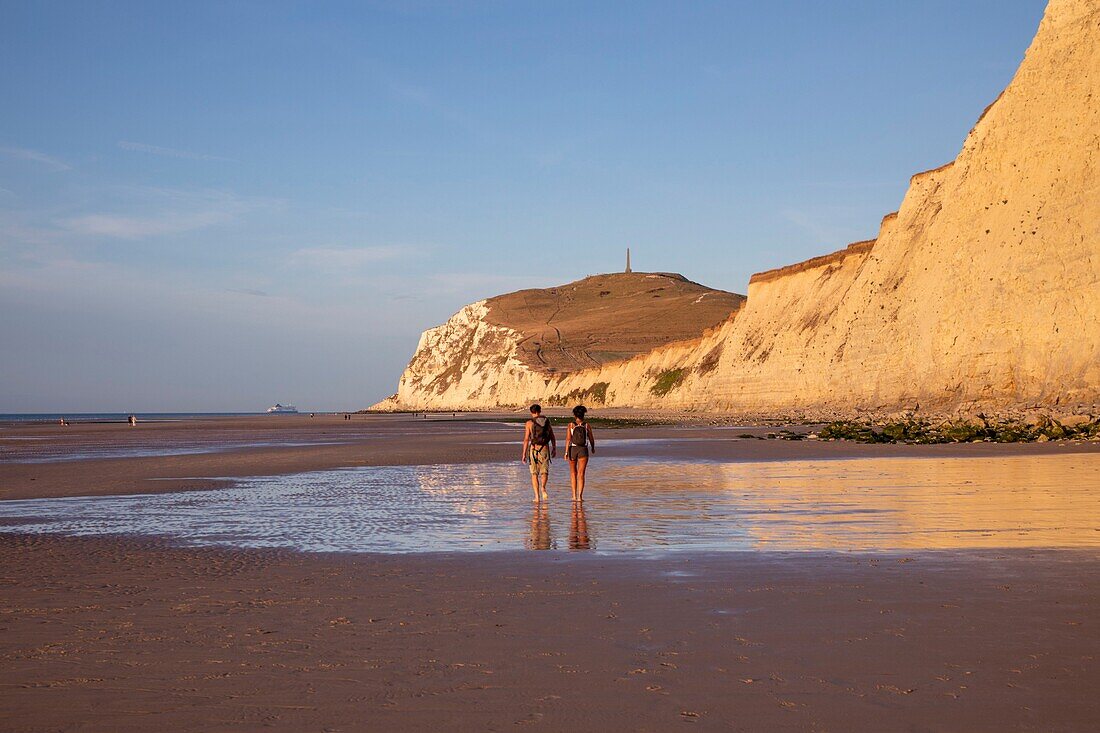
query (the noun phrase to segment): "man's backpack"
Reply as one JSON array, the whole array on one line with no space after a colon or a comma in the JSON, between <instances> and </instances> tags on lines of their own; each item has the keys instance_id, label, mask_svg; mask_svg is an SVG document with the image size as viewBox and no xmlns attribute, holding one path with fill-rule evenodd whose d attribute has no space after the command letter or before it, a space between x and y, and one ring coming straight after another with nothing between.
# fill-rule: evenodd
<instances>
[{"instance_id":1,"label":"man's backpack","mask_svg":"<svg viewBox=\"0 0 1100 733\"><path fill-rule=\"evenodd\" d=\"M549 444L552 431L549 419L541 416L532 420L533 425L532 430L531 441L534 446L545 446Z\"/></svg>"}]
</instances>

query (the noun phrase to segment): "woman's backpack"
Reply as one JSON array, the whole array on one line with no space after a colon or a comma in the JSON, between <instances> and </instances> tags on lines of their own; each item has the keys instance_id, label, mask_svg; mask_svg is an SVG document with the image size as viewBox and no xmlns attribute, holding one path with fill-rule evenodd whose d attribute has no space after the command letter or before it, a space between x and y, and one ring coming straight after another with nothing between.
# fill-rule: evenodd
<instances>
[{"instance_id":1,"label":"woman's backpack","mask_svg":"<svg viewBox=\"0 0 1100 733\"><path fill-rule=\"evenodd\" d=\"M570 444L574 446L583 447L587 446L587 441L588 437L587 432L587 423L582 423L579 425L572 423L570 425Z\"/></svg>"}]
</instances>

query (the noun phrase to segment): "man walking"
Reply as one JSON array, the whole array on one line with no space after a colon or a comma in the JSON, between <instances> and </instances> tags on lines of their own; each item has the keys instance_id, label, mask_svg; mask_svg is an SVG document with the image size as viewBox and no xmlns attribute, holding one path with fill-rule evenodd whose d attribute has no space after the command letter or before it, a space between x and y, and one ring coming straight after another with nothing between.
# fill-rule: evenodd
<instances>
[{"instance_id":1,"label":"man walking","mask_svg":"<svg viewBox=\"0 0 1100 733\"><path fill-rule=\"evenodd\" d=\"M549 419L541 415L541 405L534 404L530 406L531 419L526 422L521 461L529 463L535 502L545 501L548 497L546 489L551 458L556 457L556 439Z\"/></svg>"}]
</instances>

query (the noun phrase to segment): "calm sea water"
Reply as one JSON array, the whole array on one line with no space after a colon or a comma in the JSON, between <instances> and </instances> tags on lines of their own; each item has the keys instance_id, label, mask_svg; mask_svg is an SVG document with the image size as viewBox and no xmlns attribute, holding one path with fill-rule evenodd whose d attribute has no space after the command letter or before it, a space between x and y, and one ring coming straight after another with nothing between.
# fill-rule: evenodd
<instances>
[{"instance_id":1,"label":"calm sea water","mask_svg":"<svg viewBox=\"0 0 1100 733\"><path fill-rule=\"evenodd\" d=\"M205 440L182 441L177 439L159 441L145 440L138 444L98 443L82 442L76 449L52 439L27 438L7 439L6 443L0 443L0 464L11 463L36 464L89 460L117 459L207 454L259 448L337 445L345 441L325 440L295 441L291 440L242 440L227 439L220 436Z\"/></svg>"},{"instance_id":2,"label":"calm sea water","mask_svg":"<svg viewBox=\"0 0 1100 733\"><path fill-rule=\"evenodd\" d=\"M602 458L592 463L584 507L571 504L564 467L556 464L549 506L532 506L529 478L520 464L366 467L247 479L228 489L135 496L0 501L0 531L60 533L70 535L142 534L167 537L185 544L292 548L305 551L408 553L432 551L557 550L657 553L688 550L825 551L881 552L987 548L1100 548L1100 455L1069 454L1002 458L898 458L744 463L692 462Z\"/></svg>"},{"instance_id":3,"label":"calm sea water","mask_svg":"<svg viewBox=\"0 0 1100 733\"><path fill-rule=\"evenodd\" d=\"M217 417L234 417L258 415L267 413L243 412L171 413L24 413L6 414L0 413L0 423L11 422L19 423L36 422L56 423L63 417L68 421L74 423L105 422L125 422L130 414L134 414L141 421L165 421Z\"/></svg>"}]
</instances>

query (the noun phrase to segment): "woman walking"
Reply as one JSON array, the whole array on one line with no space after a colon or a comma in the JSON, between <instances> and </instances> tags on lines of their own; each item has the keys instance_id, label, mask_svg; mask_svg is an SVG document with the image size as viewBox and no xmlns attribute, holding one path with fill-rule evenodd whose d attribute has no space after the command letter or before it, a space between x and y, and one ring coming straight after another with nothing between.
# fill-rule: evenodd
<instances>
[{"instance_id":1,"label":"woman walking","mask_svg":"<svg viewBox=\"0 0 1100 733\"><path fill-rule=\"evenodd\" d=\"M594 437L591 427L585 420L587 409L582 405L578 405L573 410L574 419L568 426L567 457L570 467L572 498L573 502L582 502L585 483L585 474L590 453L594 454L596 449Z\"/></svg>"}]
</instances>

